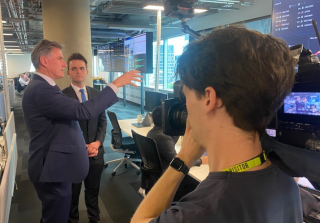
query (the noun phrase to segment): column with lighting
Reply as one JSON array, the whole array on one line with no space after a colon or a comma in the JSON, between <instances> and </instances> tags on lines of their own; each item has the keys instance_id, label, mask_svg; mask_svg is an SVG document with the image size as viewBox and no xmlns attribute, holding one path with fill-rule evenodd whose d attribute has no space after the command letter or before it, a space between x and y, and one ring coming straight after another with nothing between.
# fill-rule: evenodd
<instances>
[{"instance_id":1,"label":"column with lighting","mask_svg":"<svg viewBox=\"0 0 320 223\"><path fill-rule=\"evenodd\" d=\"M86 0L46 0L42 2L43 30L44 38L53 41L57 41L61 43L65 46L62 52L66 60L73 53L78 52L84 55L84 56L88 61L88 65L87 69L89 73L86 79L86 86L92 86L92 58L91 39L90 16L90 1ZM62 89L70 85L70 81L67 77L66 70L65 68L65 77L56 81L57 85Z\"/></svg>"},{"instance_id":2,"label":"column with lighting","mask_svg":"<svg viewBox=\"0 0 320 223\"><path fill-rule=\"evenodd\" d=\"M6 57L4 47L4 39L3 35L4 35L3 31L3 27L1 25L0 30L0 35L1 37L0 42L0 46L1 58L2 66L3 70L2 70L1 74L3 77L3 84L4 98L5 116L7 117L2 117L3 120L8 120L10 115L10 104L9 89L7 77L7 70ZM1 3L0 4L0 18L2 18Z\"/></svg>"}]
</instances>

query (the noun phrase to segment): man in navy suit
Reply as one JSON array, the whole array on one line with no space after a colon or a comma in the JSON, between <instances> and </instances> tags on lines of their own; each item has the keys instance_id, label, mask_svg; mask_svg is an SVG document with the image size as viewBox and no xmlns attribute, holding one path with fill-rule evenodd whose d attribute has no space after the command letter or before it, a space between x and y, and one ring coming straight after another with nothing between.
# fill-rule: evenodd
<instances>
[{"instance_id":1,"label":"man in navy suit","mask_svg":"<svg viewBox=\"0 0 320 223\"><path fill-rule=\"evenodd\" d=\"M83 103L65 96L54 82L54 80L64 77L63 69L67 66L63 59L62 50L62 45L56 42L52 42L47 40L42 40L35 47L31 55L32 62L36 70L36 72L25 91L22 102L24 118L30 137L28 169L29 177L33 184L42 203L42 223L67 223L71 200L71 183L81 183L88 174L89 166L88 153L79 124L76 120L89 120L97 117L109 107L118 101L116 94L119 87L129 84L137 86L130 81L140 81L141 76L137 74L139 71L131 71L124 74L115 80L105 88L94 98ZM98 150L91 149L90 155L98 155Z\"/></svg>"},{"instance_id":2,"label":"man in navy suit","mask_svg":"<svg viewBox=\"0 0 320 223\"><path fill-rule=\"evenodd\" d=\"M96 223L100 222L98 199L101 174L103 169L104 162L103 155L104 153L103 144L106 133L107 122L104 110L97 118L87 121L79 121L80 126L87 147L89 159L89 172L84 181L85 189L85 200L89 222L90 223ZM87 66L87 60L81 53L74 53L68 58L67 63L68 69L67 73L71 81L71 85L63 90L62 91L67 97L73 98L81 102L91 99L100 93L98 90L88 86L85 86L85 80L88 73ZM80 190L81 192L82 181L81 183L72 183L72 195L71 206L69 216L69 223L79 223L79 213L78 209ZM91 151L98 150L98 156L91 155Z\"/></svg>"}]
</instances>

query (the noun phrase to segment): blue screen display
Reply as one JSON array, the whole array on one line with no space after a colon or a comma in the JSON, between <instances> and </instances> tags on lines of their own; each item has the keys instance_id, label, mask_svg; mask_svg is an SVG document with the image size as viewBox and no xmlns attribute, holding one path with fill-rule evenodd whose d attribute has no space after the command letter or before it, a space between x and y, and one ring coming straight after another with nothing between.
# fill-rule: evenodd
<instances>
[{"instance_id":1,"label":"blue screen display","mask_svg":"<svg viewBox=\"0 0 320 223\"><path fill-rule=\"evenodd\" d=\"M278 37L286 41L289 46L292 46L298 44L302 44L307 49L311 49L312 53L318 55L320 52L320 47L312 23L312 19L313 19L320 24L320 15L319 11L320 5L320 0L273 0L272 25L271 33L273 36Z\"/></svg>"},{"instance_id":2,"label":"blue screen display","mask_svg":"<svg viewBox=\"0 0 320 223\"><path fill-rule=\"evenodd\" d=\"M290 95L285 98L284 103L284 113L291 114L298 114L307 115L320 116L320 93L316 92L292 92Z\"/></svg>"}]
</instances>

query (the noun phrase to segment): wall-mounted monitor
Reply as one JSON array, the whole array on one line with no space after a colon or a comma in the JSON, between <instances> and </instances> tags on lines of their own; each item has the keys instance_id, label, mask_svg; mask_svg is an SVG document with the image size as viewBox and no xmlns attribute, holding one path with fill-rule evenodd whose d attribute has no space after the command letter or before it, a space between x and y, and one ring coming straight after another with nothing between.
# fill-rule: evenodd
<instances>
[{"instance_id":1,"label":"wall-mounted monitor","mask_svg":"<svg viewBox=\"0 0 320 223\"><path fill-rule=\"evenodd\" d=\"M320 1L318 0L273 0L272 21L271 35L278 37L286 41L289 46L292 46L298 44L302 44L307 49L311 49L312 53L318 55L320 52L320 47L314 30L312 24L312 19L313 19L320 24L320 13L319 15Z\"/></svg>"},{"instance_id":2,"label":"wall-mounted monitor","mask_svg":"<svg viewBox=\"0 0 320 223\"><path fill-rule=\"evenodd\" d=\"M132 70L138 70L142 73L153 73L153 33L149 32L130 37L113 43L98 47L99 67L99 71L114 72L126 72Z\"/></svg>"},{"instance_id":3,"label":"wall-mounted monitor","mask_svg":"<svg viewBox=\"0 0 320 223\"><path fill-rule=\"evenodd\" d=\"M136 70L142 71L140 72L143 73L153 73L153 33L149 32L141 34L125 39L124 43L125 61L125 71Z\"/></svg>"},{"instance_id":4,"label":"wall-mounted monitor","mask_svg":"<svg viewBox=\"0 0 320 223\"><path fill-rule=\"evenodd\" d=\"M100 71L111 72L124 72L124 41L122 40L120 41L101 46L98 47L99 68Z\"/></svg>"}]
</instances>

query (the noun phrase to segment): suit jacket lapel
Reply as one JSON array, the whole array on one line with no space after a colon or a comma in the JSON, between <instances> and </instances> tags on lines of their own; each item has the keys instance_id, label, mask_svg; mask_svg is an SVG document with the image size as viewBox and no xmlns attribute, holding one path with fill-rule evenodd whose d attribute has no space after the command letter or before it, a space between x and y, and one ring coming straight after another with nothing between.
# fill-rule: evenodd
<instances>
[{"instance_id":1,"label":"suit jacket lapel","mask_svg":"<svg viewBox=\"0 0 320 223\"><path fill-rule=\"evenodd\" d=\"M70 93L69 97L73 98L79 101L79 99L76 93L70 84L69 89Z\"/></svg>"},{"instance_id":2,"label":"suit jacket lapel","mask_svg":"<svg viewBox=\"0 0 320 223\"><path fill-rule=\"evenodd\" d=\"M88 95L88 99L86 100L90 100L92 98L90 89L86 86L86 90Z\"/></svg>"}]
</instances>

